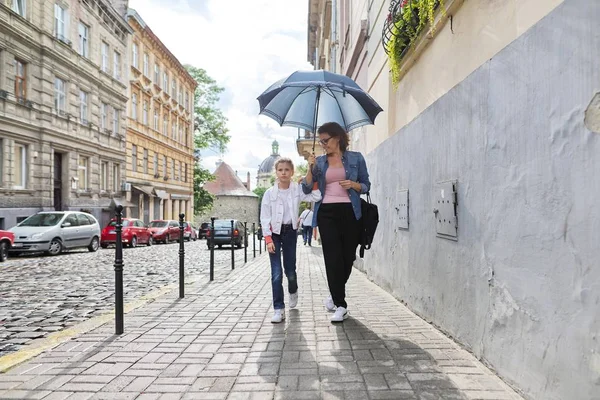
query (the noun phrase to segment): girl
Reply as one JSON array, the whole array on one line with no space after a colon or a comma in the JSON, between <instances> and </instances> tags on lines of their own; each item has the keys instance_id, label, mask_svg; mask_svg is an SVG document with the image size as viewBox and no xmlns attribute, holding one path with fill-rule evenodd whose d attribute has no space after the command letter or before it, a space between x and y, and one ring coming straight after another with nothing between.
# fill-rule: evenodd
<instances>
[{"instance_id":1,"label":"girl","mask_svg":"<svg viewBox=\"0 0 600 400\"><path fill-rule=\"evenodd\" d=\"M274 185L265 192L262 200L260 220L263 229L263 233L269 254L271 267L274 315L271 320L272 323L281 323L285 318L285 311L281 257L283 252L283 267L288 281L289 301L290 308L295 308L298 301L298 289L296 273L296 249L298 224L297 219L300 201L308 201L313 202L321 200L321 193L315 186L308 194L304 194L301 186L292 180L294 173L294 166L292 160L288 158L279 158L275 164L276 180Z\"/></svg>"}]
</instances>

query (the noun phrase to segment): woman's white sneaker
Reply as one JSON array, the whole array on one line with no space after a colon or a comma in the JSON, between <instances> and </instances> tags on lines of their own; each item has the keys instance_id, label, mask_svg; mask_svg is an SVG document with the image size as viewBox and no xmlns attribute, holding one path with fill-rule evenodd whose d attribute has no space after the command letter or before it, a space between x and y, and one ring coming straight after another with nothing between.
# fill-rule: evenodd
<instances>
[{"instance_id":1,"label":"woman's white sneaker","mask_svg":"<svg viewBox=\"0 0 600 400\"><path fill-rule=\"evenodd\" d=\"M272 323L281 323L285 318L285 314L284 310L280 309L275 309L274 312L273 316L271 320Z\"/></svg>"},{"instance_id":2,"label":"woman's white sneaker","mask_svg":"<svg viewBox=\"0 0 600 400\"><path fill-rule=\"evenodd\" d=\"M331 296L331 295L325 299L324 304L327 310L327 311L331 312L335 311L336 308Z\"/></svg>"},{"instance_id":3,"label":"woman's white sneaker","mask_svg":"<svg viewBox=\"0 0 600 400\"><path fill-rule=\"evenodd\" d=\"M343 322L344 320L348 318L348 312L346 308L344 307L337 307L334 314L331 318L331 322Z\"/></svg>"},{"instance_id":4,"label":"woman's white sneaker","mask_svg":"<svg viewBox=\"0 0 600 400\"><path fill-rule=\"evenodd\" d=\"M289 295L289 306L290 308L294 308L297 306L298 300L298 292L294 293Z\"/></svg>"}]
</instances>

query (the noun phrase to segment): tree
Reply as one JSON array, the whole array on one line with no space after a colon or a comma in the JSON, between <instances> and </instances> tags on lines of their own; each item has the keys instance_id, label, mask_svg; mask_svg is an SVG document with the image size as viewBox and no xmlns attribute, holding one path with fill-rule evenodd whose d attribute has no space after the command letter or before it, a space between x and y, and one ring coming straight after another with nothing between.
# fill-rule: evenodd
<instances>
[{"instance_id":1,"label":"tree","mask_svg":"<svg viewBox=\"0 0 600 400\"><path fill-rule=\"evenodd\" d=\"M253 190L253 191L259 198L259 206L262 202L262 199L267 189L267 188L262 187L258 187Z\"/></svg>"},{"instance_id":2,"label":"tree","mask_svg":"<svg viewBox=\"0 0 600 400\"><path fill-rule=\"evenodd\" d=\"M187 71L198 84L194 94L194 140L196 159L194 170L194 205L195 213L198 214L209 211L212 207L214 197L203 188L204 183L213 179L213 175L206 169L201 167L200 160L200 151L209 148L217 148L220 152L224 151L230 139L226 125L227 119L217 105L224 88L217 85L216 81L210 77L204 69L186 65Z\"/></svg>"}]
</instances>

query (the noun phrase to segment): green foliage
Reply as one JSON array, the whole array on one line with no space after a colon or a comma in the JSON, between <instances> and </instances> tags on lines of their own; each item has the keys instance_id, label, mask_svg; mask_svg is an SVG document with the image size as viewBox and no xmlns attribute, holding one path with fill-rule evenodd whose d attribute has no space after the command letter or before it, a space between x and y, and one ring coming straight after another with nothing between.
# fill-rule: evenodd
<instances>
[{"instance_id":1,"label":"green foliage","mask_svg":"<svg viewBox=\"0 0 600 400\"><path fill-rule=\"evenodd\" d=\"M264 194L268 188L258 187L253 190L254 191L252 192L259 196L259 206L262 202L262 199L264 195Z\"/></svg>"},{"instance_id":2,"label":"green foliage","mask_svg":"<svg viewBox=\"0 0 600 400\"><path fill-rule=\"evenodd\" d=\"M226 146L230 139L226 125L227 119L217 105L224 88L217 85L216 81L209 76L204 69L186 65L186 69L198 84L194 94L194 141L196 154L199 155L200 150L217 147L221 153L225 150ZM203 188L204 183L215 178L210 172L200 166L200 157L198 156L194 168L194 207L196 215L207 212L212 208L214 197Z\"/></svg>"},{"instance_id":3,"label":"green foliage","mask_svg":"<svg viewBox=\"0 0 600 400\"><path fill-rule=\"evenodd\" d=\"M428 24L430 28L430 35L434 33L433 21L434 22L436 8L440 7L444 14L444 0L403 0L400 12L396 15L391 28L392 34L389 45L388 61L389 61L393 85L396 87L400 79L400 68L401 60L417 39Z\"/></svg>"}]
</instances>

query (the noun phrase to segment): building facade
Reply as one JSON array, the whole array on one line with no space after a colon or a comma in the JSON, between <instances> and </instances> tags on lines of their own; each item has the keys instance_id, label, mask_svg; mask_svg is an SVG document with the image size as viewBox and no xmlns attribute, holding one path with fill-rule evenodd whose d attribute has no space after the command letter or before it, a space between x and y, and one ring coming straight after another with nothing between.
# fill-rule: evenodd
<instances>
[{"instance_id":1,"label":"building facade","mask_svg":"<svg viewBox=\"0 0 600 400\"><path fill-rule=\"evenodd\" d=\"M580 0L535 0L491 2L444 1L445 12L437 10L435 19L397 59L395 68L384 50L389 49L389 23L402 2L385 0L309 0L308 59L315 66L350 76L384 108L374 125L351 131L351 149L363 152L369 166L372 199L379 207L381 221L371 249L357 264L370 278L468 348L528 399L596 399L600 374L600 344L591 332L597 332L600 322L597 306L600 296L599 246L600 212L592 203L600 196L598 155L600 151L600 37L596 33L600 2Z\"/></svg>"},{"instance_id":2,"label":"building facade","mask_svg":"<svg viewBox=\"0 0 600 400\"><path fill-rule=\"evenodd\" d=\"M121 198L125 164L125 122L127 69L127 39L131 29L107 0L0 0L0 228L8 229L24 218L42 210L83 210L93 213L103 224L109 216L108 207L112 198Z\"/></svg>"},{"instance_id":3,"label":"building facade","mask_svg":"<svg viewBox=\"0 0 600 400\"><path fill-rule=\"evenodd\" d=\"M194 145L193 126L194 93L197 84L184 67L152 31L135 10L129 9L127 13L127 20L133 31L129 44L130 76L128 111L126 188L128 200L132 203L126 212L129 216L142 219L146 223L154 219L178 219L179 213L184 213L189 221L193 219L193 168L195 160L193 154Z\"/></svg>"},{"instance_id":4,"label":"building facade","mask_svg":"<svg viewBox=\"0 0 600 400\"><path fill-rule=\"evenodd\" d=\"M247 188L249 181L244 184L230 166L224 162L220 162L213 174L215 178L213 181L205 183L204 188L215 197L212 209L209 211L208 215L201 217L201 222L210 222L210 217L215 217L218 219L236 219L242 222L246 222L250 225L253 223L258 224L259 220L259 211L258 196Z\"/></svg>"}]
</instances>

